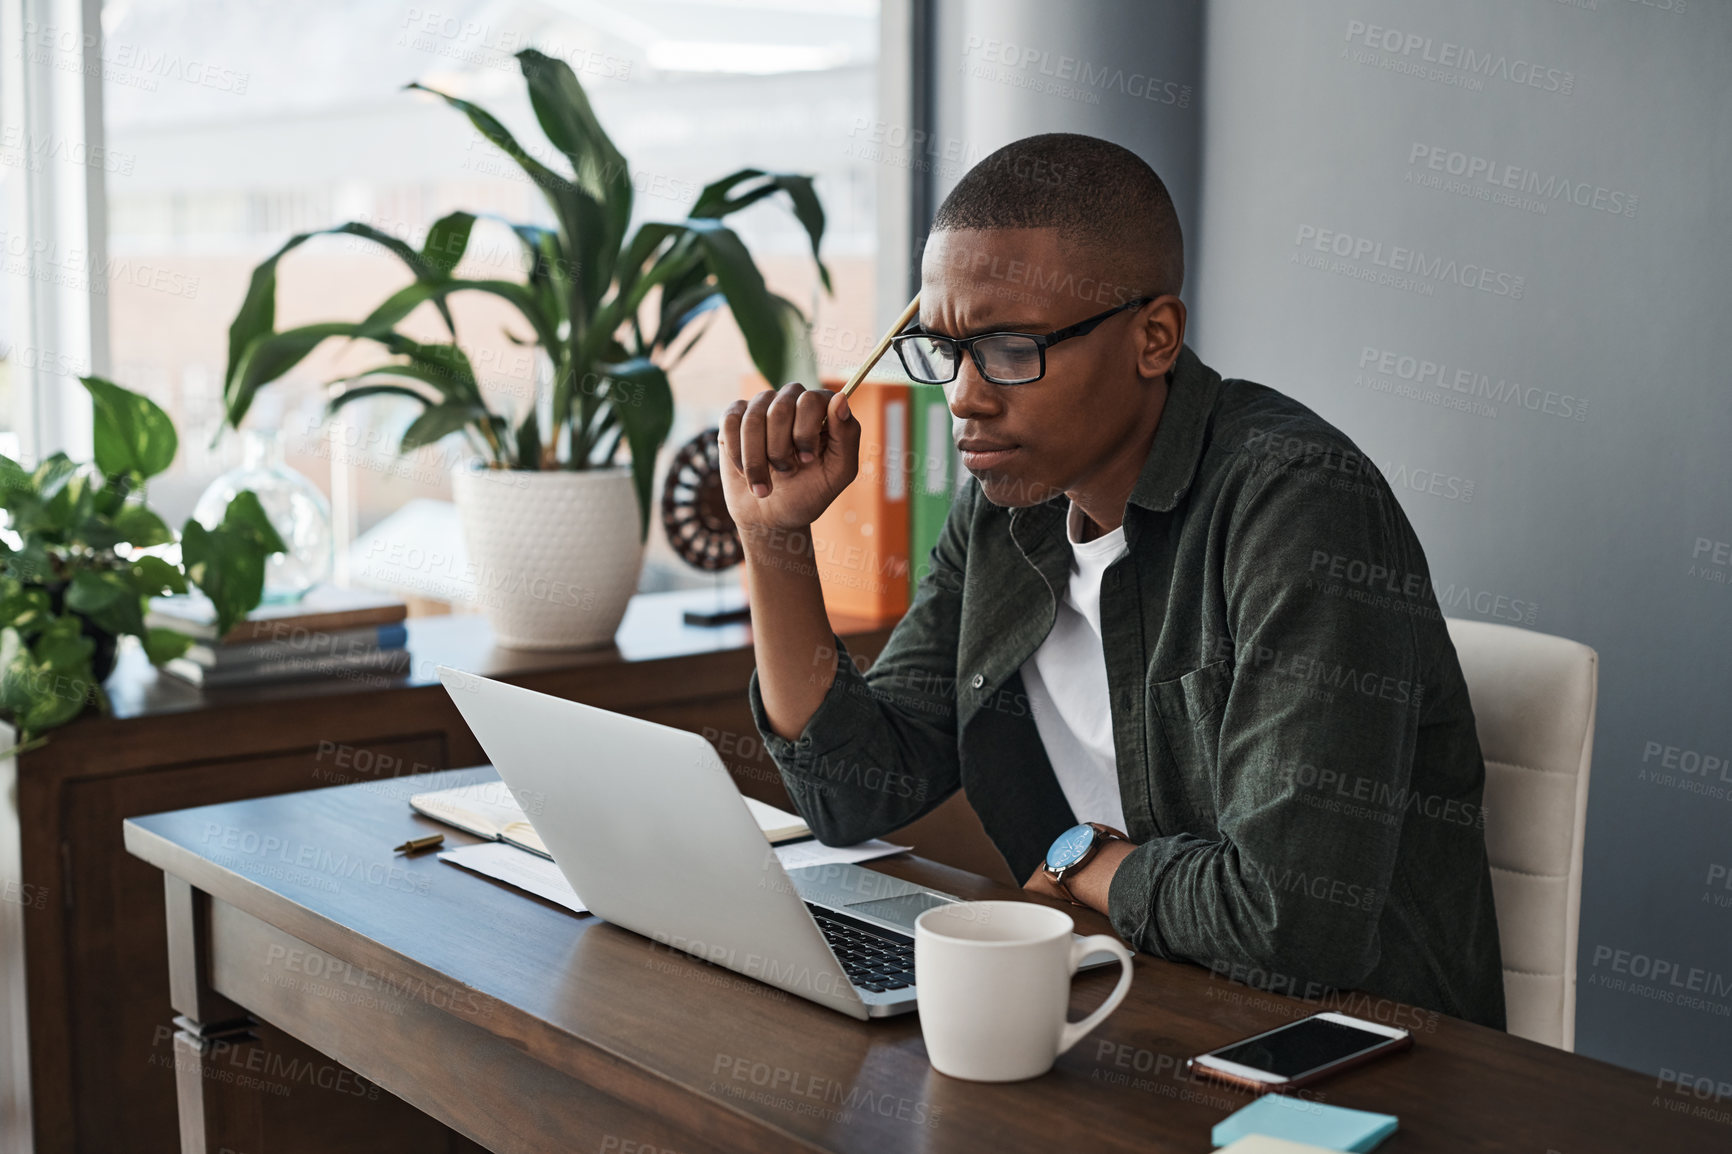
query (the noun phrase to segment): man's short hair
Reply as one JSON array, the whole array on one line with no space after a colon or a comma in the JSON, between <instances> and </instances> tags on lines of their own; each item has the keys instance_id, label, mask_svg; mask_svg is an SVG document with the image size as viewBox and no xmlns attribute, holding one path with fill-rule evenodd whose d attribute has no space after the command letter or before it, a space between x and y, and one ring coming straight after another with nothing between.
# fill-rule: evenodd
<instances>
[{"instance_id":1,"label":"man's short hair","mask_svg":"<svg viewBox=\"0 0 1732 1154\"><path fill-rule=\"evenodd\" d=\"M967 172L935 212L932 231L960 229L1055 228L1070 242L1103 254L1117 274L1132 280L1139 295L1178 294L1185 276L1181 228L1168 189L1151 167L1131 150L1086 134L1050 133L1023 138L992 152Z\"/></svg>"}]
</instances>

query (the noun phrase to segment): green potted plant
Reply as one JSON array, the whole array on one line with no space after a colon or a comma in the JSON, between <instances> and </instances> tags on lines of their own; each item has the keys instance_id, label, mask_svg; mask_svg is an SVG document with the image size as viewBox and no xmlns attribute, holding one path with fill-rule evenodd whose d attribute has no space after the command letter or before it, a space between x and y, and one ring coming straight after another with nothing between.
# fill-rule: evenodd
<instances>
[{"instance_id":1,"label":"green potted plant","mask_svg":"<svg viewBox=\"0 0 1732 1154\"><path fill-rule=\"evenodd\" d=\"M741 329L754 365L769 381L781 381L794 359L811 360L809 326L797 306L767 289L758 267L724 217L767 198L783 196L807 234L822 283L829 290L829 273L818 254L825 218L809 176L742 169L704 187L684 220L631 225L634 186L625 159L600 125L575 74L566 63L530 49L516 53L540 129L571 170L561 172L533 157L494 116L472 103L413 83L465 114L478 131L519 165L547 199L555 225L509 224L527 259L525 280L457 278L477 215L458 211L433 223L420 249L359 221L326 229L376 242L402 260L414 278L359 321L331 321L276 331L276 268L283 257L316 233L296 235L254 270L248 293L231 327L224 387L227 423L238 428L259 388L283 376L327 338L359 339L379 345L392 359L367 371L332 382L331 412L364 397L409 398L423 407L400 439L403 453L461 432L479 460L454 472L454 494L485 607L501 644L518 647L582 647L610 642L638 580L648 531L656 456L672 425L674 401L666 373L702 334L692 323L724 303ZM460 291L494 295L511 305L526 331L507 337L540 350L546 383L519 413L498 412L482 395L472 365L458 343L447 301ZM436 308L450 342L424 343L399 332L399 324L426 303ZM630 449L630 467L613 464L622 441Z\"/></svg>"},{"instance_id":2,"label":"green potted plant","mask_svg":"<svg viewBox=\"0 0 1732 1154\"><path fill-rule=\"evenodd\" d=\"M226 632L260 602L266 559L285 548L253 492L242 491L231 500L220 523L211 529L189 518L179 535L179 561L148 551L176 543L176 536L143 499L144 482L168 468L178 449L178 437L169 416L149 399L98 377L83 377L93 408L94 462L79 463L58 452L31 469L0 455L0 504L8 518L0 536L0 712L15 732L7 755L38 744L43 732L76 718L88 705L109 708L102 682L113 669L119 637L137 636L150 660L158 665L183 653L193 638L177 631L145 626L149 598L199 588L214 603L219 631Z\"/></svg>"}]
</instances>

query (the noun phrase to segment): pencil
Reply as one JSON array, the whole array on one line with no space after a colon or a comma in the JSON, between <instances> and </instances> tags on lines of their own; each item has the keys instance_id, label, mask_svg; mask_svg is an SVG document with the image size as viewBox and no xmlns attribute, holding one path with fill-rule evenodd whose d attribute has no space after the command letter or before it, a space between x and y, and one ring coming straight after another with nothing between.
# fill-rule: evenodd
<instances>
[{"instance_id":1,"label":"pencil","mask_svg":"<svg viewBox=\"0 0 1732 1154\"><path fill-rule=\"evenodd\" d=\"M893 338L918 314L920 298L918 291L898 318L880 339L867 358L855 371L839 392L845 398L850 396L889 349ZM827 412L820 428L827 426Z\"/></svg>"},{"instance_id":2,"label":"pencil","mask_svg":"<svg viewBox=\"0 0 1732 1154\"><path fill-rule=\"evenodd\" d=\"M918 313L920 302L920 297L918 291L898 318L880 339L867 358L854 373L840 392L845 397L850 396L871 370L889 349L894 336L901 332Z\"/></svg>"}]
</instances>

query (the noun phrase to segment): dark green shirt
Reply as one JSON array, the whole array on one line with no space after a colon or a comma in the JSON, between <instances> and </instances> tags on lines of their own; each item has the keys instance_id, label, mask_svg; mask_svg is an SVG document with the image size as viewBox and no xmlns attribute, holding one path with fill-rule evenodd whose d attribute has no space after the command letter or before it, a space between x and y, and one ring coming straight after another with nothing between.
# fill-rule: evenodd
<instances>
[{"instance_id":1,"label":"dark green shirt","mask_svg":"<svg viewBox=\"0 0 1732 1154\"><path fill-rule=\"evenodd\" d=\"M1123 812L1135 850L1115 873L1109 900L1112 925L1135 948L1301 997L1355 989L1502 1028L1505 1002L1481 805L1485 773L1468 694L1418 539L1384 478L1346 436L1298 402L1257 383L1222 379L1184 348L1151 450L1123 514L1127 553L1105 570L1101 591L1102 636ZM959 493L910 606L870 670L860 671L841 640L814 658L814 674L835 668L834 684L795 742L770 729L755 670L747 694L760 733L801 813L825 843L846 844L885 834L925 814L961 787L1017 879L1029 877L1056 836L1075 822L1035 726L1019 669L1047 637L1070 576L1065 495L1028 507L996 507L971 483Z\"/></svg>"}]
</instances>

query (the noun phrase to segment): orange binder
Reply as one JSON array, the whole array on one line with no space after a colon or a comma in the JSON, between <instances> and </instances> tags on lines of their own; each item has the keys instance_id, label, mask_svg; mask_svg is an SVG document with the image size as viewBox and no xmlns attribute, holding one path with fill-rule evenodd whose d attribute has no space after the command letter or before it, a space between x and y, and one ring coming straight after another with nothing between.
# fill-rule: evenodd
<instances>
[{"instance_id":1,"label":"orange binder","mask_svg":"<svg viewBox=\"0 0 1732 1154\"><path fill-rule=\"evenodd\" d=\"M858 475L813 525L814 554L827 611L887 623L899 620L910 604L909 568L911 431L910 392L908 384L867 379L849 398L851 411L862 426ZM766 387L760 377L748 376L742 383L742 397L749 399ZM843 387L841 380L827 380L821 386L833 393ZM740 567L743 587L746 569Z\"/></svg>"}]
</instances>

